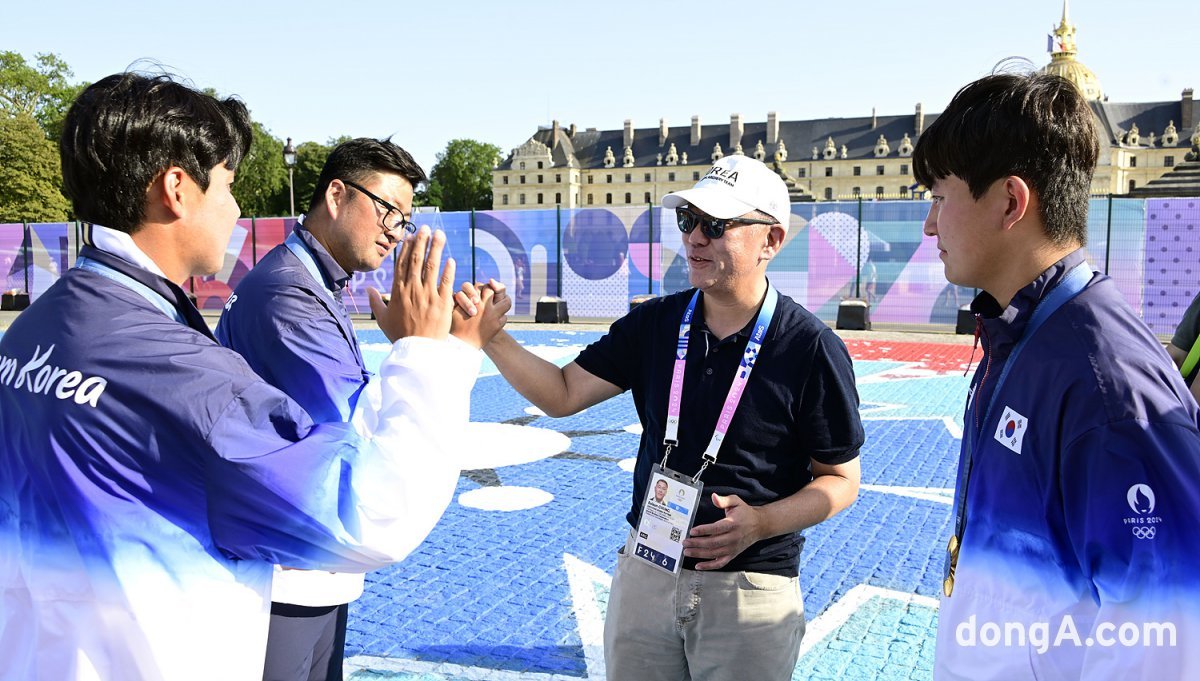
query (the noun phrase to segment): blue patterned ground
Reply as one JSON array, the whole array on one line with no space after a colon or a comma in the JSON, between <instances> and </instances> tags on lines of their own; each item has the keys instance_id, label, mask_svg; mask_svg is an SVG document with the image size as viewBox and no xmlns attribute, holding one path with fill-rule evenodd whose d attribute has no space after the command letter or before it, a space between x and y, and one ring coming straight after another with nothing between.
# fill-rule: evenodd
<instances>
[{"instance_id":1,"label":"blue patterned ground","mask_svg":"<svg viewBox=\"0 0 1200 681\"><path fill-rule=\"evenodd\" d=\"M525 511L486 511L454 502L423 546L400 565L368 575L367 593L352 606L347 644L349 678L445 681L461 679L603 679L600 629L616 550L624 538L631 475L617 463L635 454L639 436L623 429L638 422L627 394L572 417L557 420L526 414L527 405L486 362L473 394L472 421L505 422L555 430L571 437L568 452L535 462L467 473L459 481L458 494L485 487L521 486L549 492L553 501ZM801 567L809 627L794 679L927 679L930 675L943 543L948 531L959 414L968 379L957 374L905 377L902 363L876 358L856 362L868 441L862 453L864 490L852 508L809 532ZM520 330L513 335L552 360L563 364L598 333ZM360 332L369 364L378 364L384 348L378 332Z\"/></svg>"}]
</instances>

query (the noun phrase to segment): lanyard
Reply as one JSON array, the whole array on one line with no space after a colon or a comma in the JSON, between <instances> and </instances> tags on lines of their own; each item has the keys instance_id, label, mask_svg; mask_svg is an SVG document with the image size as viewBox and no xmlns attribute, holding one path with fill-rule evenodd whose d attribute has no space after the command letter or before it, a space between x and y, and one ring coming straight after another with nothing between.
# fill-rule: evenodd
<instances>
[{"instance_id":1,"label":"lanyard","mask_svg":"<svg viewBox=\"0 0 1200 681\"><path fill-rule=\"evenodd\" d=\"M187 325L186 321L176 308L163 297L148 287L125 274L114 269L105 264L81 255L74 264L77 268L93 272L123 285L139 294L169 317L182 324Z\"/></svg>"},{"instance_id":2,"label":"lanyard","mask_svg":"<svg viewBox=\"0 0 1200 681\"><path fill-rule=\"evenodd\" d=\"M701 475L709 465L716 462L720 447L726 435L751 373L765 340L765 335L776 309L779 294L769 283L766 297L761 307L753 330L726 398L712 436L702 456L703 462L692 482L698 481ZM666 448L662 464L664 468L673 447L677 446L683 383L691 326L700 292L696 290L681 320L669 398L664 440Z\"/></svg>"},{"instance_id":3,"label":"lanyard","mask_svg":"<svg viewBox=\"0 0 1200 681\"><path fill-rule=\"evenodd\" d=\"M316 282L327 303L332 303L332 307L327 306L331 313L335 310L340 310L345 316L345 308L329 289L324 284L325 278L309 248L304 242L297 232L293 231L286 239L284 244L300 261ZM366 368L352 328L346 330L345 325L347 321L334 313L335 318L346 340L358 360L365 381L369 379L370 373Z\"/></svg>"},{"instance_id":4,"label":"lanyard","mask_svg":"<svg viewBox=\"0 0 1200 681\"><path fill-rule=\"evenodd\" d=\"M961 463L961 473L956 484L955 503L955 530L950 542L944 568L944 590L948 597L952 590L958 553L966 523L966 497L973 465L973 453L983 432L990 420L995 403L1008 376L1022 351L1040 327L1057 309L1080 293L1094 275L1089 265L1085 262L1079 264L1066 274L1035 308L1027 327L1021 338L1010 354L993 389L979 430L969 429L964 435L965 454ZM980 408L977 401L975 407Z\"/></svg>"},{"instance_id":5,"label":"lanyard","mask_svg":"<svg viewBox=\"0 0 1200 681\"><path fill-rule=\"evenodd\" d=\"M325 278L308 247L294 230L286 239L284 243L301 262L314 279L319 285L319 289L328 295L328 298L333 299L332 294L324 284Z\"/></svg>"}]
</instances>

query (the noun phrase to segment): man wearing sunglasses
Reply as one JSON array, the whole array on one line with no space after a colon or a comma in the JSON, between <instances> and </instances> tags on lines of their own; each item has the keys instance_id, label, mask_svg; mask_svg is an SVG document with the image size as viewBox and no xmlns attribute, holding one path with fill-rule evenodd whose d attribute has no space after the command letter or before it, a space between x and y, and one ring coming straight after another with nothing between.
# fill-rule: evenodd
<instances>
[{"instance_id":1,"label":"man wearing sunglasses","mask_svg":"<svg viewBox=\"0 0 1200 681\"><path fill-rule=\"evenodd\" d=\"M644 303L613 324L609 332L561 369L523 349L508 334L500 333L484 350L520 394L552 416L566 416L631 389L643 427L634 474L632 507L626 518L634 530L618 557L605 625L605 656L608 679L788 679L795 666L805 623L798 577L801 531L833 516L855 500L859 481L858 451L864 439L850 358L842 342L811 313L770 286L765 269L782 247L789 226L790 208L785 183L759 161L736 154L719 160L693 188L665 196L663 206L675 209L693 288ZM666 519L668 512L653 508L653 480L671 479L673 517L695 517L690 532L680 527L678 559L647 546L649 516ZM689 489L697 489L698 508L687 508Z\"/></svg>"},{"instance_id":2,"label":"man wearing sunglasses","mask_svg":"<svg viewBox=\"0 0 1200 681\"><path fill-rule=\"evenodd\" d=\"M406 150L388 140L361 138L341 143L331 152L319 177L309 209L284 243L271 250L235 288L215 333L220 343L239 352L259 375L301 404L317 423L348 421L369 378L346 306L350 295L349 282L355 272L373 272L382 266L397 243L417 230L409 219L415 187L427 177ZM273 582L271 620L264 677L265 681L341 680L348 603L362 595L364 575L297 570L276 566ZM483 344L478 325L454 323L451 332L477 348Z\"/></svg>"}]
</instances>

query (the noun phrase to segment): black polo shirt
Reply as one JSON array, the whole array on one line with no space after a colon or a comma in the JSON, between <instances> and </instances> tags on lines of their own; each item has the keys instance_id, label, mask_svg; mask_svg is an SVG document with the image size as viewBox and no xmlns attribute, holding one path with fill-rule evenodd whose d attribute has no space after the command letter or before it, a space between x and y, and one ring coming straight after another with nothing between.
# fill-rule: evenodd
<instances>
[{"instance_id":1,"label":"black polo shirt","mask_svg":"<svg viewBox=\"0 0 1200 681\"><path fill-rule=\"evenodd\" d=\"M711 493L739 496L750 505L760 506L791 495L810 482L809 459L832 465L854 460L864 439L851 360L843 343L826 325L792 299L781 295L764 343L715 463L703 474L704 491L695 525L713 523L725 515L711 503ZM612 325L607 335L584 349L575 361L585 371L632 392L643 429L634 475L633 504L626 520L636 528L652 467L663 459L666 413L680 322L694 289L642 303ZM702 293L689 342L682 397L678 447L673 450L667 466L690 476L700 468L702 453L709 442L754 323L725 340L717 340L704 326ZM803 537L797 533L758 541L721 569L796 575ZM685 557L684 567L692 569L699 560Z\"/></svg>"}]
</instances>

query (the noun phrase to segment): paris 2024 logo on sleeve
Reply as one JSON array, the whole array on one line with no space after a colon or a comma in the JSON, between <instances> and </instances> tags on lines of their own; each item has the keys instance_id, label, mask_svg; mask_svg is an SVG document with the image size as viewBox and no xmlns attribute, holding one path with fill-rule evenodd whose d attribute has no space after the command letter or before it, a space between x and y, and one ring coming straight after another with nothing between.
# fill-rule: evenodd
<instances>
[{"instance_id":1,"label":"paris 2024 logo on sleeve","mask_svg":"<svg viewBox=\"0 0 1200 681\"><path fill-rule=\"evenodd\" d=\"M1150 540L1155 538L1163 521L1161 516L1154 515L1156 504L1156 499L1154 491L1149 485L1142 483L1132 485L1127 491L1126 502L1134 515L1125 517L1123 522L1129 526L1134 537L1141 540Z\"/></svg>"}]
</instances>

